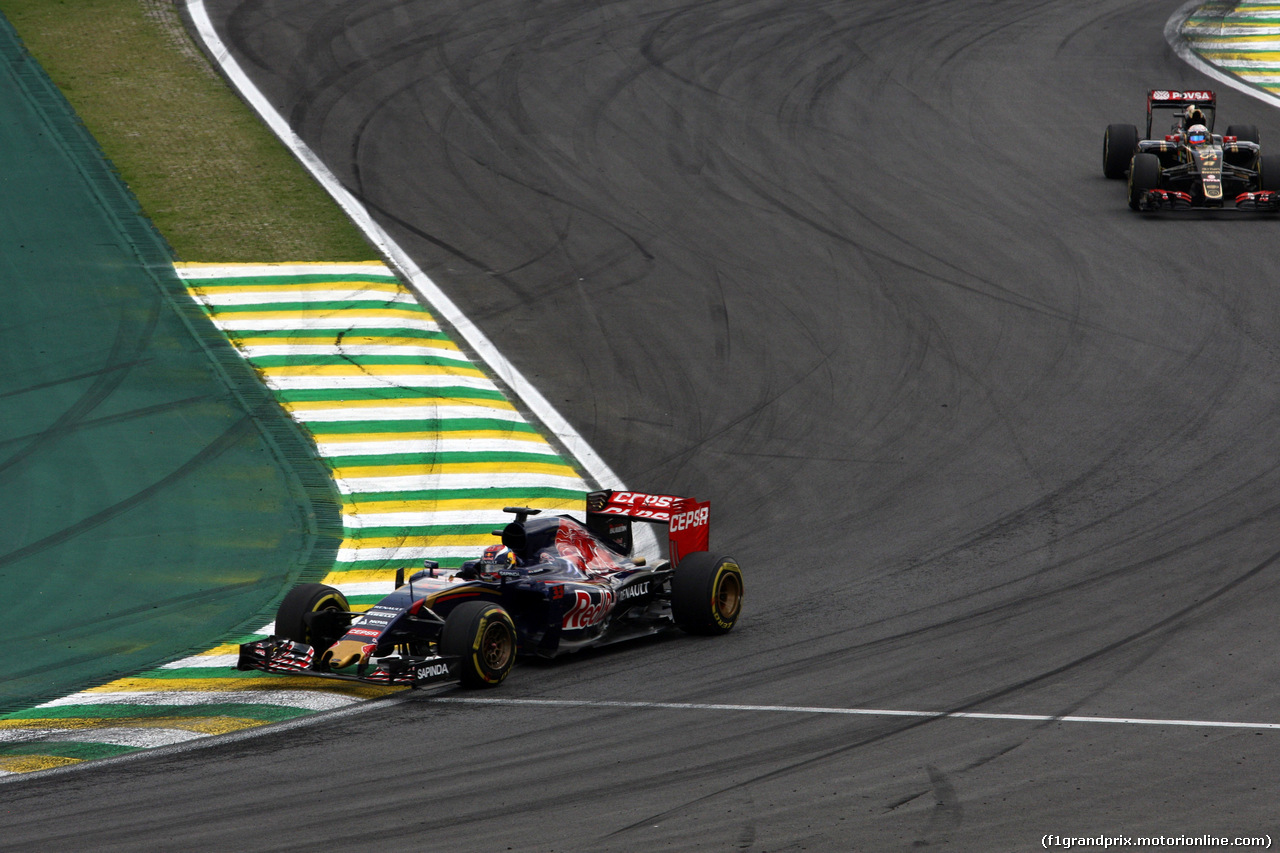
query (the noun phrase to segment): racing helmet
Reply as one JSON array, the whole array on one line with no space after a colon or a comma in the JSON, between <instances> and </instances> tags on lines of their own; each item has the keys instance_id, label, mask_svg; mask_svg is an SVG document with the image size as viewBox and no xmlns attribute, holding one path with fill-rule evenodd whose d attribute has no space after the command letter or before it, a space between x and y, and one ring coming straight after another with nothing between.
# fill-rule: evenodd
<instances>
[{"instance_id":1,"label":"racing helmet","mask_svg":"<svg viewBox=\"0 0 1280 853\"><path fill-rule=\"evenodd\" d=\"M1211 141L1210 135L1208 129L1202 124L1196 124L1188 128L1187 133L1187 140L1190 145L1199 145Z\"/></svg>"},{"instance_id":2,"label":"racing helmet","mask_svg":"<svg viewBox=\"0 0 1280 853\"><path fill-rule=\"evenodd\" d=\"M510 549L500 544L495 544L487 547L481 559L482 571L493 571L497 568L508 568L516 564L516 557Z\"/></svg>"}]
</instances>

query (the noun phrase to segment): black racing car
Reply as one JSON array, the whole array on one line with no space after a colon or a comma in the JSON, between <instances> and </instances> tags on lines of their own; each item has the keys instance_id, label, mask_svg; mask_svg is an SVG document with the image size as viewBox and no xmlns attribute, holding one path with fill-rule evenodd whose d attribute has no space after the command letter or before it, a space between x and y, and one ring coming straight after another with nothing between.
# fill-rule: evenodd
<instances>
[{"instance_id":1,"label":"black racing car","mask_svg":"<svg viewBox=\"0 0 1280 853\"><path fill-rule=\"evenodd\" d=\"M1222 209L1230 198L1237 210L1280 212L1280 158L1260 155L1259 136L1256 125L1229 125L1224 135L1213 134L1217 100L1213 91L1152 90L1148 91L1146 133L1142 138L1133 124L1110 124L1104 134L1103 167L1105 177L1117 179L1128 177L1128 199L1130 208L1141 211L1205 209ZM1152 139L1153 118L1162 111L1174 120L1169 133L1158 139Z\"/></svg>"},{"instance_id":2,"label":"black racing car","mask_svg":"<svg viewBox=\"0 0 1280 853\"><path fill-rule=\"evenodd\" d=\"M274 637L241 645L237 668L412 686L455 679L468 687L493 686L505 679L518 655L549 657L678 628L693 634L724 634L734 626L741 611L744 580L734 559L708 551L709 503L674 496L600 490L587 495L585 523L566 515L539 517L538 509L507 507L515 519L494 534L502 539L455 572L442 572L432 561L406 581L398 571L394 591L364 613L353 612L343 594L334 587L309 582L291 589L278 609ZM632 555L632 520L664 524L668 527L669 555L651 565Z\"/></svg>"}]
</instances>

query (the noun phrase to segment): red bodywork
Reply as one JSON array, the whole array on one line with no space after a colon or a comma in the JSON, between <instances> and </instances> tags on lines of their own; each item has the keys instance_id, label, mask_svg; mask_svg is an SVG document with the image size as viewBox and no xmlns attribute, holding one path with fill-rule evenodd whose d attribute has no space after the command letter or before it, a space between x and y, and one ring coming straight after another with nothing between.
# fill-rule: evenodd
<instances>
[{"instance_id":1,"label":"red bodywork","mask_svg":"<svg viewBox=\"0 0 1280 853\"><path fill-rule=\"evenodd\" d=\"M624 491L604 491L588 494L587 505L588 517L616 517L668 525L669 557L671 564L677 566L682 555L709 549L709 502L700 502L695 499L668 495L658 495Z\"/></svg>"}]
</instances>

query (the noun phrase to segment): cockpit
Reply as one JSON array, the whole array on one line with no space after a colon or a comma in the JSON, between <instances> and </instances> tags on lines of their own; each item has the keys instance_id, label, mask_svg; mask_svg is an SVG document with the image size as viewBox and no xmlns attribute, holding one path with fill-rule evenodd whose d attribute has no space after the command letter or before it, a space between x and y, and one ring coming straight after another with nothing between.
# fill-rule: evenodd
<instances>
[{"instance_id":1,"label":"cockpit","mask_svg":"<svg viewBox=\"0 0 1280 853\"><path fill-rule=\"evenodd\" d=\"M489 547L481 559L464 564L458 576L465 578L507 573L511 576L539 575L549 578L562 577L567 580L586 580L629 567L620 554L594 536L580 522L568 517L529 518L524 514L501 531L502 542Z\"/></svg>"}]
</instances>

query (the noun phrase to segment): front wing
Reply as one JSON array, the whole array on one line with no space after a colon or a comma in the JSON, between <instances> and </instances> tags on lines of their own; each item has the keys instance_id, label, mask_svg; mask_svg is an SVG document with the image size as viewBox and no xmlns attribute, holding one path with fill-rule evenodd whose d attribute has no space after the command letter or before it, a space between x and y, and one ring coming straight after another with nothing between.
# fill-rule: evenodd
<instances>
[{"instance_id":1,"label":"front wing","mask_svg":"<svg viewBox=\"0 0 1280 853\"><path fill-rule=\"evenodd\" d=\"M1144 211L1169 210L1218 209L1222 208L1195 204L1193 197L1187 193L1173 190L1155 189L1145 191L1138 203L1138 209ZM1262 212L1280 212L1280 193L1272 191L1242 193L1236 196L1234 202L1236 210Z\"/></svg>"},{"instance_id":2,"label":"front wing","mask_svg":"<svg viewBox=\"0 0 1280 853\"><path fill-rule=\"evenodd\" d=\"M378 659L374 664L359 664L354 674L314 669L316 654L313 646L279 637L270 638L240 645L237 670L255 670L279 674L303 675L322 678L395 686L419 687L425 684L454 680L455 662L440 656L387 657Z\"/></svg>"}]
</instances>

